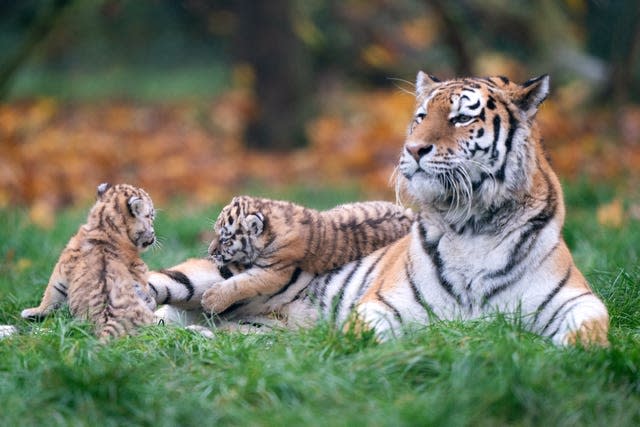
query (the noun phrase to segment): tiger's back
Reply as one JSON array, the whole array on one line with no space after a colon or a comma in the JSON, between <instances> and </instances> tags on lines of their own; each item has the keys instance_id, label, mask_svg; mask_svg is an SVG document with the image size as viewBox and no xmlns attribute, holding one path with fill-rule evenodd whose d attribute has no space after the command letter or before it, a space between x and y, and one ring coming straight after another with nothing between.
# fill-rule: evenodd
<instances>
[{"instance_id":1,"label":"tiger's back","mask_svg":"<svg viewBox=\"0 0 640 427\"><path fill-rule=\"evenodd\" d=\"M150 296L147 280L147 268L139 254L155 241L155 232L153 228L154 210L151 199L144 190L124 184L113 186L102 184L98 188L98 199L88 215L87 223L81 226L62 252L50 278L40 305L37 307L23 310L22 318L42 318L67 302L72 315L88 320L95 325L96 334L103 339L121 336L134 332L137 326L153 323L155 302Z\"/></svg>"}]
</instances>

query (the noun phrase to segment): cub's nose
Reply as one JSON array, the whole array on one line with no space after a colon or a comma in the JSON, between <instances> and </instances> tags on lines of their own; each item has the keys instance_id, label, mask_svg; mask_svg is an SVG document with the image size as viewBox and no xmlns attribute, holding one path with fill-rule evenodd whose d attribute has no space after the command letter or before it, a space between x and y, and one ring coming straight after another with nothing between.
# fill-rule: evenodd
<instances>
[{"instance_id":1,"label":"cub's nose","mask_svg":"<svg viewBox=\"0 0 640 427\"><path fill-rule=\"evenodd\" d=\"M434 144L429 144L422 142L408 142L405 144L405 148L410 155L418 162L419 162L422 157L432 152L434 148Z\"/></svg>"}]
</instances>

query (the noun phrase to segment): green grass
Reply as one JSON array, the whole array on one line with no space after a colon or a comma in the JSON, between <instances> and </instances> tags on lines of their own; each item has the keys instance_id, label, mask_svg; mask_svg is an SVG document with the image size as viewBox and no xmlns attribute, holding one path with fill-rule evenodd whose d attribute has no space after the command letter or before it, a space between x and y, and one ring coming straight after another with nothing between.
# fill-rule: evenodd
<instances>
[{"instance_id":1,"label":"green grass","mask_svg":"<svg viewBox=\"0 0 640 427\"><path fill-rule=\"evenodd\" d=\"M67 211L58 218L54 229L46 232L29 224L21 210L0 211L0 323L17 324L22 334L0 341L0 425L337 425L399 426L404 425L592 425L640 425L640 224L630 223L623 229L608 229L597 225L594 207L611 197L605 190L580 185L567 189L568 217L566 235L577 262L609 307L612 319L610 349L557 348L505 318L467 323L449 322L410 332L405 338L384 344L343 334L324 324L303 332L278 331L261 335L220 334L212 341L173 327L149 327L136 337L122 339L103 347L91 336L88 325L71 319L64 311L36 325L18 319L20 310L37 302L59 251L85 215L85 211ZM163 239L163 247L144 256L151 267L166 266L203 253L206 246L203 235L219 207L184 211L174 205L159 213L157 228ZM286 197L321 208L357 197L355 192L316 191L309 195L300 190L269 196Z\"/></svg>"},{"instance_id":2,"label":"green grass","mask_svg":"<svg viewBox=\"0 0 640 427\"><path fill-rule=\"evenodd\" d=\"M153 102L172 100L207 100L220 93L229 83L230 78L228 70L221 64L211 64L206 66L189 66L177 69L168 69L164 67L128 67L112 68L97 72L58 72L36 68L26 68L19 73L13 82L9 96L13 100L37 97L50 97L65 101L93 101L107 99L120 99Z\"/></svg>"}]
</instances>

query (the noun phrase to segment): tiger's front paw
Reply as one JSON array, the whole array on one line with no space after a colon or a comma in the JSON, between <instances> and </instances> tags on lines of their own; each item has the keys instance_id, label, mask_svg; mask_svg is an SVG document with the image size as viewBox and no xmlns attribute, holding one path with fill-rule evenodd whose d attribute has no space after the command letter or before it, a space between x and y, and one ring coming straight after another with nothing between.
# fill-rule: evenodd
<instances>
[{"instance_id":1,"label":"tiger's front paw","mask_svg":"<svg viewBox=\"0 0 640 427\"><path fill-rule=\"evenodd\" d=\"M42 312L38 307L33 307L35 308L29 308L25 309L21 312L21 316L23 319L36 320L40 320L46 316L46 313Z\"/></svg>"},{"instance_id":2,"label":"tiger's front paw","mask_svg":"<svg viewBox=\"0 0 640 427\"><path fill-rule=\"evenodd\" d=\"M213 313L218 314L223 312L235 302L229 295L224 292L218 287L213 287L204 292L201 303L204 310L209 313Z\"/></svg>"}]
</instances>

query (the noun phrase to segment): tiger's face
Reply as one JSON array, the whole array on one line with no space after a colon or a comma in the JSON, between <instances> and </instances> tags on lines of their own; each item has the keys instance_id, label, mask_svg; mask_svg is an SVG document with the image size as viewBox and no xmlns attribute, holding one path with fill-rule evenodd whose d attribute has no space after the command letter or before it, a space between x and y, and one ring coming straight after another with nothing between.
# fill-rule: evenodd
<instances>
[{"instance_id":1,"label":"tiger's face","mask_svg":"<svg viewBox=\"0 0 640 427\"><path fill-rule=\"evenodd\" d=\"M142 189L126 184L120 184L113 186L104 182L98 186L97 201L92 211L98 218L98 222L109 230L111 234L116 233L125 236L134 245L139 252L143 252L156 241L154 226L155 212L153 203L149 195Z\"/></svg>"},{"instance_id":2,"label":"tiger's face","mask_svg":"<svg viewBox=\"0 0 640 427\"><path fill-rule=\"evenodd\" d=\"M548 93L548 75L533 79L522 85L515 84L502 77L461 79L442 82L420 71L417 78L416 91L417 104L414 117L410 125L398 167L401 190L420 203L430 205L458 216L463 210L467 212L476 204L495 200L506 191L513 191L528 183L528 165L535 159L533 143L529 144L533 118L538 107Z\"/></svg>"},{"instance_id":3,"label":"tiger's face","mask_svg":"<svg viewBox=\"0 0 640 427\"><path fill-rule=\"evenodd\" d=\"M221 267L232 263L247 266L251 265L259 255L262 247L262 235L265 224L265 217L261 212L252 210L246 203L244 198L240 196L233 199L231 203L222 210L214 226L214 237L208 249L208 255Z\"/></svg>"}]
</instances>

